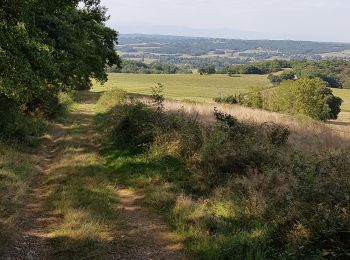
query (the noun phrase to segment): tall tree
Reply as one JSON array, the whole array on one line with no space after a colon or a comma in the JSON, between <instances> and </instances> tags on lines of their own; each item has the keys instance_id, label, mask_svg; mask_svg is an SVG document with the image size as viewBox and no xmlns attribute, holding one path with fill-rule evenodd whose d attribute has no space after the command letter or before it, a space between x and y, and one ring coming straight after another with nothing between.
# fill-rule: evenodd
<instances>
[{"instance_id":1,"label":"tall tree","mask_svg":"<svg viewBox=\"0 0 350 260\"><path fill-rule=\"evenodd\" d=\"M120 60L115 50L117 42L117 32L107 27L105 23L108 19L105 8L100 5L100 0L0 0L0 97L12 100L17 103L34 109L42 103L56 96L59 90L74 89L88 89L91 85L91 78L100 81L104 81L108 78L104 67L115 65L120 66Z\"/></svg>"}]
</instances>

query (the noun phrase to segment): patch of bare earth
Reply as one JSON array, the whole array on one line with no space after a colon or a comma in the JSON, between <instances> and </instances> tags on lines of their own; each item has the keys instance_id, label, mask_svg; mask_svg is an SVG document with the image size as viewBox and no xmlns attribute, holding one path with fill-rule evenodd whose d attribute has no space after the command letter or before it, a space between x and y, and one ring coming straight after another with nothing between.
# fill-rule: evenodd
<instances>
[{"instance_id":1,"label":"patch of bare earth","mask_svg":"<svg viewBox=\"0 0 350 260\"><path fill-rule=\"evenodd\" d=\"M55 217L50 211L46 209L45 204L47 197L48 188L47 185L47 172L55 156L55 141L61 134L60 130L54 130L52 136L47 138L40 152L40 160L37 167L39 167L40 173L31 180L30 187L30 192L25 204L23 206L19 213L14 226L14 236L5 256L1 257L0 259L10 260L27 259L39 260L50 259L50 248L48 235L51 224L55 222Z\"/></svg>"},{"instance_id":2,"label":"patch of bare earth","mask_svg":"<svg viewBox=\"0 0 350 260\"><path fill-rule=\"evenodd\" d=\"M143 202L143 196L138 194L131 190L127 189L119 189L117 192L119 199L119 205L120 215L123 224L115 239L115 248L118 252L113 259L185 259L182 249L181 242L177 239L175 235L168 231L165 223L158 215L148 209Z\"/></svg>"}]
</instances>

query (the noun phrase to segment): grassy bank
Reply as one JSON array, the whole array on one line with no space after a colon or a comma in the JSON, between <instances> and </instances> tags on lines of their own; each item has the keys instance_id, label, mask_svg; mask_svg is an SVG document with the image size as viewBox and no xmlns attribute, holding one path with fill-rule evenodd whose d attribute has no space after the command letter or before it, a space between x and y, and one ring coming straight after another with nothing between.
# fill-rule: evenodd
<instances>
[{"instance_id":1,"label":"grassy bank","mask_svg":"<svg viewBox=\"0 0 350 260\"><path fill-rule=\"evenodd\" d=\"M103 97L103 109L97 119L97 123L105 134L105 148L103 154L117 181L145 193L147 202L162 213L176 232L183 237L187 250L194 258L205 259L228 259L233 256L239 259L306 259L341 258L349 255L349 203L347 195L350 191L349 174L350 159L347 153L340 150L329 152L325 150L302 152L287 142L288 131L280 125L238 121L226 114L216 113L216 120L211 125L203 124L183 111L162 114L141 104L121 104L110 99L119 95L108 93Z\"/></svg>"}]
</instances>

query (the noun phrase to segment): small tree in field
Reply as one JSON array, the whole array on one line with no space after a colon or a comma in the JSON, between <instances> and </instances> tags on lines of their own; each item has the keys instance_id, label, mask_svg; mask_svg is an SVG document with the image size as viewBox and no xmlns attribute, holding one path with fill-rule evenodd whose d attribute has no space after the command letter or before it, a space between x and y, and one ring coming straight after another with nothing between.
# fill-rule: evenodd
<instances>
[{"instance_id":1,"label":"small tree in field","mask_svg":"<svg viewBox=\"0 0 350 260\"><path fill-rule=\"evenodd\" d=\"M164 92L164 85L160 83L156 83L158 84L152 88L152 100L155 106L158 113L159 113L163 112L164 108L164 99L165 101Z\"/></svg>"}]
</instances>

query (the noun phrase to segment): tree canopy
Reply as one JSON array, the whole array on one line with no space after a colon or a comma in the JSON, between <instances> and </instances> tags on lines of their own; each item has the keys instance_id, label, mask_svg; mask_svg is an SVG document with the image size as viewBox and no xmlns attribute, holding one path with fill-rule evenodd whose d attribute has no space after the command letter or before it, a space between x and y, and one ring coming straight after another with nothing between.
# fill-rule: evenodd
<instances>
[{"instance_id":1,"label":"tree canopy","mask_svg":"<svg viewBox=\"0 0 350 260\"><path fill-rule=\"evenodd\" d=\"M0 97L11 100L17 104L28 108L35 107L56 95L60 90L90 88L92 79L104 81L108 78L105 70L106 66L120 65L120 60L115 50L118 33L104 25L107 20L106 9L100 5L100 0L0 0Z\"/></svg>"}]
</instances>

